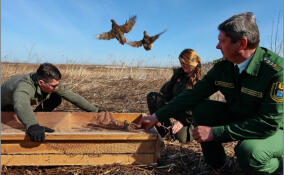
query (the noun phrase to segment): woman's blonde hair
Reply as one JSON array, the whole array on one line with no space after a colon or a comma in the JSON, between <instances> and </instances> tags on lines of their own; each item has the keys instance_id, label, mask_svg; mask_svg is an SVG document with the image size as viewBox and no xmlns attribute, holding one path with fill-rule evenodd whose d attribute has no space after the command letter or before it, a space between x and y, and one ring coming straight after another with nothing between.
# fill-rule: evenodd
<instances>
[{"instance_id":1,"label":"woman's blonde hair","mask_svg":"<svg viewBox=\"0 0 284 175\"><path fill-rule=\"evenodd\" d=\"M196 80L200 80L202 75L201 74L201 59L196 52L192 49L185 49L180 53L179 58L180 59L182 63L195 67L195 68L194 72L190 78L192 85L193 85L198 81Z\"/></svg>"}]
</instances>

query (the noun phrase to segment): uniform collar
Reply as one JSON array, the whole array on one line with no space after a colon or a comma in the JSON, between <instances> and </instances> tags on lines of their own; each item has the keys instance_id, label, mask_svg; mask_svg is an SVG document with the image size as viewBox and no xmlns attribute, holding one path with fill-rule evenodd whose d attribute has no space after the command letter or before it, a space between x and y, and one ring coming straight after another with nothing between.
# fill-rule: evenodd
<instances>
[{"instance_id":1,"label":"uniform collar","mask_svg":"<svg viewBox=\"0 0 284 175\"><path fill-rule=\"evenodd\" d=\"M239 69L239 73L241 73L248 65L253 56L252 54L252 56L243 62L239 64L235 64L237 65Z\"/></svg>"},{"instance_id":2,"label":"uniform collar","mask_svg":"<svg viewBox=\"0 0 284 175\"><path fill-rule=\"evenodd\" d=\"M258 46L253 56L248 64L247 68L245 70L247 73L253 76L257 76L260 68L261 63L263 60L264 51L259 47Z\"/></svg>"}]
</instances>

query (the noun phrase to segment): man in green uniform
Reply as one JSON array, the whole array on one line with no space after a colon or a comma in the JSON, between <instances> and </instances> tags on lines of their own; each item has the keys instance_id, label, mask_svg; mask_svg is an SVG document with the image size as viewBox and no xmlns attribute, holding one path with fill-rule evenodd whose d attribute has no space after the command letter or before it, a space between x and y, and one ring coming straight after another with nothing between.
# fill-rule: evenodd
<instances>
[{"instance_id":1,"label":"man in green uniform","mask_svg":"<svg viewBox=\"0 0 284 175\"><path fill-rule=\"evenodd\" d=\"M32 141L36 141L40 142L45 140L45 132L53 132L53 130L49 128L39 125L35 117L33 112L37 112L44 111L46 112L51 111L55 108L61 103L63 98L82 109L89 112L98 112L98 108L90 103L83 97L69 90L60 83L61 75L60 71L53 65L49 63L45 63L40 65L36 72L20 75L15 76L6 81L1 87L1 111L15 111L19 120L23 123L27 130L26 134L27 133L30 137ZM33 105L36 105L35 109L33 111Z\"/></svg>"},{"instance_id":2,"label":"man in green uniform","mask_svg":"<svg viewBox=\"0 0 284 175\"><path fill-rule=\"evenodd\" d=\"M222 143L232 141L238 141L235 151L237 158L241 167L248 169L256 174L273 174L283 171L282 159L283 149L283 125L282 121L283 107L283 70L282 66L283 58L265 48L259 47L259 31L254 17L252 13L243 13L233 16L219 25L219 34L218 38L219 42L216 48L221 50L224 57L214 63L214 67L191 89L186 90L165 106L152 115L146 117L140 121L140 125L145 128L150 128L158 122L187 109L193 106L193 114L195 125L193 132L193 137L197 142L201 143L203 154L207 163L216 170L220 170L224 165L226 156ZM204 100L218 90L225 96L226 102L221 102Z\"/></svg>"}]
</instances>

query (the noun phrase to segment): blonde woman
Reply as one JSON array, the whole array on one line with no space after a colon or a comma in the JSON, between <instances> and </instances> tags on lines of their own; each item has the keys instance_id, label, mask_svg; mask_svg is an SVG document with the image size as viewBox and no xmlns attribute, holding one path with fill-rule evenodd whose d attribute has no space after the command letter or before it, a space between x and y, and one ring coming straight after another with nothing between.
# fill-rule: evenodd
<instances>
[{"instance_id":1,"label":"blonde woman","mask_svg":"<svg viewBox=\"0 0 284 175\"><path fill-rule=\"evenodd\" d=\"M185 49L179 54L179 59L181 67L173 69L173 75L170 80L163 85L159 92L150 92L147 96L147 101L148 107L150 114L154 113L160 108L166 104L170 101L176 96L182 92L186 89L190 89L194 86L197 81L201 79L201 60L197 53L192 49ZM172 132L175 136L181 143L185 143L192 140L191 132L192 124L192 120L191 111L189 110L185 112L171 117L177 119L173 124L168 120L162 123L161 122L162 126L156 125L156 128L162 137L168 134L168 132ZM171 131L168 130L169 126L171 126Z\"/></svg>"}]
</instances>

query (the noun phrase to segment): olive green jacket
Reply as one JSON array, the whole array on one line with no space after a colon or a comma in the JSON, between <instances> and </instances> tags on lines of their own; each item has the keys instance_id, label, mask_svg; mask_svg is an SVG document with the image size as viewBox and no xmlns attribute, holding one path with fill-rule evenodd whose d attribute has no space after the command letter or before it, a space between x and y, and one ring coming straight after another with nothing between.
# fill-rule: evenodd
<instances>
[{"instance_id":1,"label":"olive green jacket","mask_svg":"<svg viewBox=\"0 0 284 175\"><path fill-rule=\"evenodd\" d=\"M50 97L50 94L43 93L37 83L37 73L32 73L28 74L19 75L15 76L6 81L1 87L1 106L9 105L13 105L19 119L27 128L30 126L38 123L35 118L32 107L32 105L38 105L42 103ZM60 83L58 89L53 92L57 94L68 101L82 109L89 112L97 112L98 108L91 104L86 99L79 95L69 90Z\"/></svg>"},{"instance_id":2,"label":"olive green jacket","mask_svg":"<svg viewBox=\"0 0 284 175\"><path fill-rule=\"evenodd\" d=\"M240 74L236 73L234 69L234 64L224 59L220 59L208 73L204 77L204 78L196 83L193 89L188 89L176 97L167 105L157 111L156 115L159 121L162 121L167 118L199 103L214 93L219 90L225 96L226 102L230 106L230 110L241 119L224 126L214 126L213 129L214 140L223 142L253 138L265 138L275 133L279 128L283 128L282 120L283 108L283 58L264 48L258 47L247 68Z\"/></svg>"},{"instance_id":3,"label":"olive green jacket","mask_svg":"<svg viewBox=\"0 0 284 175\"><path fill-rule=\"evenodd\" d=\"M172 98L176 96L185 90L188 82L189 80L189 76L184 72L182 68L175 68L177 69L173 69L173 75L169 81L164 84L160 90L160 94L163 96L167 103L168 102L172 99Z\"/></svg>"}]
</instances>

